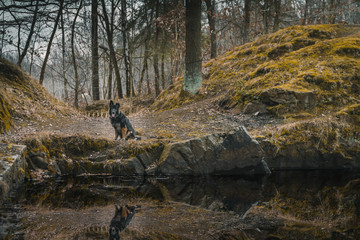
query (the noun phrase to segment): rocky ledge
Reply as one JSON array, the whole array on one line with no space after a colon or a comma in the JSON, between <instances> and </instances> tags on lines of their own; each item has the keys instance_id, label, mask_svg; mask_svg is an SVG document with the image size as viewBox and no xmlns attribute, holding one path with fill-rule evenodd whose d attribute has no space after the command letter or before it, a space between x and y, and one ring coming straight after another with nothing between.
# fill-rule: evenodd
<instances>
[{"instance_id":1,"label":"rocky ledge","mask_svg":"<svg viewBox=\"0 0 360 240\"><path fill-rule=\"evenodd\" d=\"M249 176L270 174L270 170L264 160L264 152L258 142L249 135L243 126L227 133L216 133L180 142L168 143L159 141L151 142L136 141L126 142L114 142L103 139L89 139L85 137L76 136L81 139L74 140L73 138L65 137L61 140L57 137L53 136L35 141L33 145L31 140L28 145L29 153L27 159L33 173L37 171L51 175L55 175L108 174L122 176L164 176L184 175L189 176L212 175L245 175ZM72 151L65 146L70 146L77 151ZM102 149L98 147L97 141L101 142ZM50 149L56 146L58 150ZM43 161L38 161L39 156Z\"/></svg>"}]
</instances>

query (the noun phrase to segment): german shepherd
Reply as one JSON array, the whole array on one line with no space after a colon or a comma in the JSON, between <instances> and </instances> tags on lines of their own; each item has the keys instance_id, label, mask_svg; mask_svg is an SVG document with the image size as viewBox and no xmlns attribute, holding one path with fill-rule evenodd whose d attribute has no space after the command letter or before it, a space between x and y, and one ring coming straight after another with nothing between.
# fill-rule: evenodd
<instances>
[{"instance_id":1,"label":"german shepherd","mask_svg":"<svg viewBox=\"0 0 360 240\"><path fill-rule=\"evenodd\" d=\"M140 140L140 138L135 137L135 131L132 126L128 118L120 111L119 112L120 107L120 103L113 104L115 103L111 100L110 99L109 110L109 116L111 123L115 130L115 139L116 141L120 135L120 138L124 140L129 140L127 139L132 138L136 140Z\"/></svg>"},{"instance_id":2,"label":"german shepherd","mask_svg":"<svg viewBox=\"0 0 360 240\"><path fill-rule=\"evenodd\" d=\"M115 215L112 219L110 223L109 232L109 240L120 240L120 232L121 232L127 227L135 213L135 209L141 207L139 206L129 206L127 205L119 207L118 205L115 205L116 210L115 211Z\"/></svg>"}]
</instances>

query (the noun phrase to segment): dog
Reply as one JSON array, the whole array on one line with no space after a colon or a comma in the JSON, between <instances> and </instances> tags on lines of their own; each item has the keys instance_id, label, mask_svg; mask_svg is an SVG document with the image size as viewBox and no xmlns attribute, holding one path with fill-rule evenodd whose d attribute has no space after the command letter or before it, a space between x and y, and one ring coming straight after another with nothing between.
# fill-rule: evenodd
<instances>
[{"instance_id":1,"label":"dog","mask_svg":"<svg viewBox=\"0 0 360 240\"><path fill-rule=\"evenodd\" d=\"M121 232L127 227L135 213L135 209L141 207L139 206L127 206L129 205L121 206L115 205L115 214L110 223L109 232L109 240L120 240L120 232Z\"/></svg>"},{"instance_id":2,"label":"dog","mask_svg":"<svg viewBox=\"0 0 360 240\"><path fill-rule=\"evenodd\" d=\"M120 111L119 112L120 107L120 103L113 104L115 103L111 100L110 99L109 110L109 116L111 123L115 130L115 139L116 141L120 135L120 138L124 140L129 140L127 139L132 138L136 140L140 140L140 138L135 137L135 131L132 126L128 118Z\"/></svg>"}]
</instances>

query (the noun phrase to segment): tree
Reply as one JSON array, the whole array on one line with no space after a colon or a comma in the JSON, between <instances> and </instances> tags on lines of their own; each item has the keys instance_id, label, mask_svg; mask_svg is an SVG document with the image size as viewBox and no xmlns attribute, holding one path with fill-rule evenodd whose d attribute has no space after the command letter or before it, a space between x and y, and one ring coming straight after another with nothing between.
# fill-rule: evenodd
<instances>
[{"instance_id":1,"label":"tree","mask_svg":"<svg viewBox=\"0 0 360 240\"><path fill-rule=\"evenodd\" d=\"M217 55L216 33L215 20L215 0L205 0L205 1L207 8L207 15L210 31L210 52L211 58L215 58Z\"/></svg>"},{"instance_id":2,"label":"tree","mask_svg":"<svg viewBox=\"0 0 360 240\"><path fill-rule=\"evenodd\" d=\"M107 39L110 51L110 56L112 63L113 68L114 66L115 76L116 80L118 89L118 96L119 98L123 98L122 86L119 68L116 57L116 54L113 43L113 32L111 31L109 18L108 17L105 2L105 0L101 0L103 12L103 15L105 23L105 28L107 36ZM113 9L114 9L113 5L112 8Z\"/></svg>"},{"instance_id":3,"label":"tree","mask_svg":"<svg viewBox=\"0 0 360 240\"><path fill-rule=\"evenodd\" d=\"M41 70L39 82L41 83L39 84L43 84L47 62L49 57L52 44L54 38L58 25L60 17L62 13L64 2L64 0L60 0L60 4L57 16L55 21L53 30L48 44L47 49L43 63Z\"/></svg>"},{"instance_id":4,"label":"tree","mask_svg":"<svg viewBox=\"0 0 360 240\"><path fill-rule=\"evenodd\" d=\"M30 29L30 30L25 46L18 60L18 63L17 63L21 68L21 64L28 50L30 43L32 39L32 35L34 34L34 30L37 19L39 3L39 0L36 1L35 11L34 9L34 14L32 22Z\"/></svg>"},{"instance_id":5,"label":"tree","mask_svg":"<svg viewBox=\"0 0 360 240\"><path fill-rule=\"evenodd\" d=\"M91 11L91 19L92 23L91 28L91 45L92 59L92 90L93 100L98 100L100 99L99 78L99 63L98 42L98 15L97 11L98 5L98 0L92 0Z\"/></svg>"},{"instance_id":6,"label":"tree","mask_svg":"<svg viewBox=\"0 0 360 240\"><path fill-rule=\"evenodd\" d=\"M130 63L129 45L128 42L128 34L127 13L126 1L122 0L121 3L121 22L122 28L121 26L122 34L123 54L124 59L125 73L126 92L126 96L129 97L133 94L132 91L132 85Z\"/></svg>"},{"instance_id":7,"label":"tree","mask_svg":"<svg viewBox=\"0 0 360 240\"><path fill-rule=\"evenodd\" d=\"M75 38L75 29L76 21L78 17L80 10L82 6L82 1L84 0L80 0L80 4L78 9L77 10L72 26L71 37L71 44L72 58L74 69L75 77L74 100L74 105L77 109L79 107L78 102L78 98L80 87L80 82L76 60L75 48L74 44Z\"/></svg>"},{"instance_id":8,"label":"tree","mask_svg":"<svg viewBox=\"0 0 360 240\"><path fill-rule=\"evenodd\" d=\"M202 85L202 67L201 44L201 0L186 0L186 22L185 20L186 28L186 44L185 67L185 72L182 90L186 94L197 94Z\"/></svg>"}]
</instances>

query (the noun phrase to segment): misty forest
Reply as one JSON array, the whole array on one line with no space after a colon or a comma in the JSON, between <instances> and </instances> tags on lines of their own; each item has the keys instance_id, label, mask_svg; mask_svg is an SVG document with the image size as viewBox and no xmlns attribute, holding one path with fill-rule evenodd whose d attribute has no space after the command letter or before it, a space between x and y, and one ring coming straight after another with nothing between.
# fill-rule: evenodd
<instances>
[{"instance_id":1,"label":"misty forest","mask_svg":"<svg viewBox=\"0 0 360 240\"><path fill-rule=\"evenodd\" d=\"M211 239L215 240L252 239L360 239L360 0L0 0L0 239Z\"/></svg>"}]
</instances>

